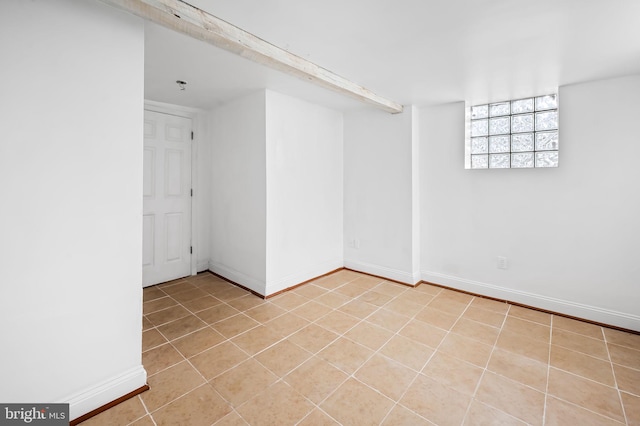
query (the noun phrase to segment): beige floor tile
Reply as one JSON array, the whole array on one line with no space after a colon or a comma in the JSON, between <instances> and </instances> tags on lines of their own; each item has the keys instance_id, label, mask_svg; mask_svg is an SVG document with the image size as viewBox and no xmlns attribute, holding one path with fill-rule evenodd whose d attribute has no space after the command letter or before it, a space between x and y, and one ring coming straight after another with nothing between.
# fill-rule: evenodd
<instances>
[{"instance_id":1,"label":"beige floor tile","mask_svg":"<svg viewBox=\"0 0 640 426\"><path fill-rule=\"evenodd\" d=\"M374 352L365 347L345 338L340 338L329 345L326 348L319 352L317 356L321 358L347 373L351 374L359 368Z\"/></svg>"},{"instance_id":2,"label":"beige floor tile","mask_svg":"<svg viewBox=\"0 0 640 426\"><path fill-rule=\"evenodd\" d=\"M372 276L363 274L349 283L355 286L361 287L367 290L373 289L385 280L382 278Z\"/></svg>"},{"instance_id":3,"label":"beige floor tile","mask_svg":"<svg viewBox=\"0 0 640 426\"><path fill-rule=\"evenodd\" d=\"M604 416L620 421L624 421L624 418L618 392L616 389L571 374L555 368L551 367L549 373L548 394L588 409Z\"/></svg>"},{"instance_id":4,"label":"beige floor tile","mask_svg":"<svg viewBox=\"0 0 640 426\"><path fill-rule=\"evenodd\" d=\"M398 283L387 281L383 281L371 290L393 297L398 296L404 292L409 291L410 287Z\"/></svg>"},{"instance_id":5,"label":"beige floor tile","mask_svg":"<svg viewBox=\"0 0 640 426\"><path fill-rule=\"evenodd\" d=\"M462 316L462 318L468 319L488 325L497 328L501 328L503 324L506 317L505 314L492 311L475 307L472 301L472 305L469 307L467 309Z\"/></svg>"},{"instance_id":6,"label":"beige floor tile","mask_svg":"<svg viewBox=\"0 0 640 426\"><path fill-rule=\"evenodd\" d=\"M189 301L203 297L208 295L208 293L198 288L194 288L186 291L174 294L173 293L171 297L180 303L184 303Z\"/></svg>"},{"instance_id":7,"label":"beige floor tile","mask_svg":"<svg viewBox=\"0 0 640 426\"><path fill-rule=\"evenodd\" d=\"M403 300L419 304L425 306L431 302L435 296L431 294L423 292L416 291L415 289L409 289L409 290L397 296L395 300Z\"/></svg>"},{"instance_id":8,"label":"beige floor tile","mask_svg":"<svg viewBox=\"0 0 640 426\"><path fill-rule=\"evenodd\" d=\"M313 357L299 367L287 375L284 380L296 390L316 404L320 403L342 383L348 378L348 375L338 369L322 359Z\"/></svg>"},{"instance_id":9,"label":"beige floor tile","mask_svg":"<svg viewBox=\"0 0 640 426\"><path fill-rule=\"evenodd\" d=\"M476 399L486 404L528 423L542 425L545 400L545 394L528 387L521 384L487 371L484 375L482 379L476 395Z\"/></svg>"},{"instance_id":10,"label":"beige floor tile","mask_svg":"<svg viewBox=\"0 0 640 426\"><path fill-rule=\"evenodd\" d=\"M205 328L175 340L171 343L181 354L187 358L189 358L202 352L220 343L225 340L224 336L208 327Z\"/></svg>"},{"instance_id":11,"label":"beige floor tile","mask_svg":"<svg viewBox=\"0 0 640 426\"><path fill-rule=\"evenodd\" d=\"M371 314L379 308L377 306L367 303L358 299L355 299L345 304L338 308L339 311L343 312L359 319L363 319Z\"/></svg>"},{"instance_id":12,"label":"beige floor tile","mask_svg":"<svg viewBox=\"0 0 640 426\"><path fill-rule=\"evenodd\" d=\"M191 313L181 306L177 305L146 315L146 316L151 323L157 326L191 315Z\"/></svg>"},{"instance_id":13,"label":"beige floor tile","mask_svg":"<svg viewBox=\"0 0 640 426\"><path fill-rule=\"evenodd\" d=\"M551 339L551 327L540 324L509 315L506 319L504 324L502 330L506 332L516 333L525 336L530 339L534 339L549 343Z\"/></svg>"},{"instance_id":14,"label":"beige floor tile","mask_svg":"<svg viewBox=\"0 0 640 426\"><path fill-rule=\"evenodd\" d=\"M130 424L130 426L155 426L155 424L153 420L152 419L151 415L147 415L143 417Z\"/></svg>"},{"instance_id":15,"label":"beige floor tile","mask_svg":"<svg viewBox=\"0 0 640 426\"><path fill-rule=\"evenodd\" d=\"M316 324L321 326L327 329L335 332L339 334L343 334L344 333L356 325L360 320L352 316L339 311L332 311L326 315L315 322Z\"/></svg>"},{"instance_id":16,"label":"beige floor tile","mask_svg":"<svg viewBox=\"0 0 640 426\"><path fill-rule=\"evenodd\" d=\"M267 369L254 359L249 359L209 381L216 391L227 401L237 408L243 403L261 392L276 381L278 377Z\"/></svg>"},{"instance_id":17,"label":"beige floor tile","mask_svg":"<svg viewBox=\"0 0 640 426\"><path fill-rule=\"evenodd\" d=\"M377 291L372 290L367 292L359 296L358 300L368 303L372 305L380 307L383 306L391 300L393 299L393 297Z\"/></svg>"},{"instance_id":18,"label":"beige floor tile","mask_svg":"<svg viewBox=\"0 0 640 426\"><path fill-rule=\"evenodd\" d=\"M294 293L309 299L313 299L326 293L328 290L319 286L315 285L312 283L308 283L301 286L294 290Z\"/></svg>"},{"instance_id":19,"label":"beige floor tile","mask_svg":"<svg viewBox=\"0 0 640 426\"><path fill-rule=\"evenodd\" d=\"M590 338L582 335L554 328L552 334L552 344L560 346L589 355L597 357L605 360L609 359L606 345L602 340Z\"/></svg>"},{"instance_id":20,"label":"beige floor tile","mask_svg":"<svg viewBox=\"0 0 640 426\"><path fill-rule=\"evenodd\" d=\"M208 324L212 324L238 314L240 313L238 310L226 304L220 304L196 313L197 316Z\"/></svg>"},{"instance_id":21,"label":"beige floor tile","mask_svg":"<svg viewBox=\"0 0 640 426\"><path fill-rule=\"evenodd\" d=\"M353 378L348 380L337 389L320 407L344 426L352 425L357 426L368 424L380 424L384 418L394 405L393 401L385 397Z\"/></svg>"},{"instance_id":22,"label":"beige floor tile","mask_svg":"<svg viewBox=\"0 0 640 426\"><path fill-rule=\"evenodd\" d=\"M339 423L338 423L328 415L319 409L315 409L297 425L300 426L339 426Z\"/></svg>"},{"instance_id":23,"label":"beige floor tile","mask_svg":"<svg viewBox=\"0 0 640 426\"><path fill-rule=\"evenodd\" d=\"M448 333L444 330L440 329L423 322L414 320L409 322L398 334L433 348L437 348Z\"/></svg>"},{"instance_id":24,"label":"beige floor tile","mask_svg":"<svg viewBox=\"0 0 640 426\"><path fill-rule=\"evenodd\" d=\"M249 424L234 410L219 420L213 425L217 426L246 426Z\"/></svg>"},{"instance_id":25,"label":"beige floor tile","mask_svg":"<svg viewBox=\"0 0 640 426\"><path fill-rule=\"evenodd\" d=\"M167 294L162 291L162 290L155 286L150 286L152 287L147 287L143 289L143 302L147 302L160 298L167 296Z\"/></svg>"},{"instance_id":26,"label":"beige floor tile","mask_svg":"<svg viewBox=\"0 0 640 426\"><path fill-rule=\"evenodd\" d=\"M296 308L302 305L308 301L308 299L302 296L300 296L291 292L287 292L285 293L269 299L268 300L272 303L282 308L287 310L291 310Z\"/></svg>"},{"instance_id":27,"label":"beige floor tile","mask_svg":"<svg viewBox=\"0 0 640 426\"><path fill-rule=\"evenodd\" d=\"M337 288L333 291L348 297L352 299L360 296L369 290L363 287L354 285L353 282L349 282L340 287Z\"/></svg>"},{"instance_id":28,"label":"beige floor tile","mask_svg":"<svg viewBox=\"0 0 640 426\"><path fill-rule=\"evenodd\" d=\"M506 315L511 305L504 302L499 301L481 297L475 297L471 303L471 307L474 307L483 309Z\"/></svg>"},{"instance_id":29,"label":"beige floor tile","mask_svg":"<svg viewBox=\"0 0 640 426\"><path fill-rule=\"evenodd\" d=\"M622 391L620 394L622 402L624 406L625 413L628 424L636 426L640 424L640 396L634 395L629 394Z\"/></svg>"},{"instance_id":30,"label":"beige floor tile","mask_svg":"<svg viewBox=\"0 0 640 426\"><path fill-rule=\"evenodd\" d=\"M463 314L469 304L462 303L457 301L442 297L438 295L429 303L429 307L449 314L458 317Z\"/></svg>"},{"instance_id":31,"label":"beige floor tile","mask_svg":"<svg viewBox=\"0 0 640 426\"><path fill-rule=\"evenodd\" d=\"M471 397L445 386L426 376L419 374L414 382L401 400L400 404L432 422L438 425L460 425L462 422L471 400Z\"/></svg>"},{"instance_id":32,"label":"beige floor tile","mask_svg":"<svg viewBox=\"0 0 640 426\"><path fill-rule=\"evenodd\" d=\"M265 326L259 326L248 331L232 339L235 344L250 355L254 355L258 353L281 340L282 336L276 332Z\"/></svg>"},{"instance_id":33,"label":"beige floor tile","mask_svg":"<svg viewBox=\"0 0 640 426\"><path fill-rule=\"evenodd\" d=\"M513 333L502 331L500 334L496 343L496 347L517 354L528 357L544 364L548 364L549 358L550 345L542 341L530 339L526 335L522 335L517 333Z\"/></svg>"},{"instance_id":34,"label":"beige floor tile","mask_svg":"<svg viewBox=\"0 0 640 426\"><path fill-rule=\"evenodd\" d=\"M210 295L208 295L203 297L186 302L185 301L182 305L191 312L196 313L215 306L222 304L222 301Z\"/></svg>"},{"instance_id":35,"label":"beige floor tile","mask_svg":"<svg viewBox=\"0 0 640 426\"><path fill-rule=\"evenodd\" d=\"M293 310L292 313L308 320L309 321L314 321L329 313L332 309L325 305L323 305L314 301L309 301L303 305Z\"/></svg>"},{"instance_id":36,"label":"beige floor tile","mask_svg":"<svg viewBox=\"0 0 640 426\"><path fill-rule=\"evenodd\" d=\"M432 355L434 351L432 348L414 341L405 337L396 335L380 350L380 353L417 371L421 371L424 366Z\"/></svg>"},{"instance_id":37,"label":"beige floor tile","mask_svg":"<svg viewBox=\"0 0 640 426\"><path fill-rule=\"evenodd\" d=\"M380 309L369 316L364 320L373 324L394 332L394 333L398 331L409 321L408 317L401 315L385 309Z\"/></svg>"},{"instance_id":38,"label":"beige floor tile","mask_svg":"<svg viewBox=\"0 0 640 426\"><path fill-rule=\"evenodd\" d=\"M433 295L434 296L438 295L440 293L444 290L443 287L442 287L422 281L420 284L413 288L417 291Z\"/></svg>"},{"instance_id":39,"label":"beige floor tile","mask_svg":"<svg viewBox=\"0 0 640 426\"><path fill-rule=\"evenodd\" d=\"M150 329L154 327L154 325L144 316L142 320L142 327L143 331L149 330Z\"/></svg>"},{"instance_id":40,"label":"beige floor tile","mask_svg":"<svg viewBox=\"0 0 640 426\"><path fill-rule=\"evenodd\" d=\"M354 277L348 277L343 274L335 273L330 275L313 281L313 284L325 289L332 290L341 286L345 284L345 283L354 279Z\"/></svg>"},{"instance_id":41,"label":"beige floor tile","mask_svg":"<svg viewBox=\"0 0 640 426\"><path fill-rule=\"evenodd\" d=\"M231 306L241 311L244 311L269 303L262 298L261 298L253 294L248 294L239 298L228 301L227 303Z\"/></svg>"},{"instance_id":42,"label":"beige floor tile","mask_svg":"<svg viewBox=\"0 0 640 426\"><path fill-rule=\"evenodd\" d=\"M227 338L231 338L237 335L247 331L260 325L260 323L249 317L243 314L239 314L213 324L211 328L218 332Z\"/></svg>"},{"instance_id":43,"label":"beige floor tile","mask_svg":"<svg viewBox=\"0 0 640 426\"><path fill-rule=\"evenodd\" d=\"M635 369L640 370L640 351L623 346L619 346L614 344L608 344L608 348L611 359L612 362L618 364Z\"/></svg>"},{"instance_id":44,"label":"beige floor tile","mask_svg":"<svg viewBox=\"0 0 640 426\"><path fill-rule=\"evenodd\" d=\"M458 320L458 316L450 315L444 312L427 306L415 315L415 319L422 321L439 328L445 330L450 330L453 326Z\"/></svg>"},{"instance_id":45,"label":"beige floor tile","mask_svg":"<svg viewBox=\"0 0 640 426\"><path fill-rule=\"evenodd\" d=\"M342 294L331 291L315 299L315 301L331 308L335 309L352 300L353 299Z\"/></svg>"},{"instance_id":46,"label":"beige floor tile","mask_svg":"<svg viewBox=\"0 0 640 426\"><path fill-rule=\"evenodd\" d=\"M184 280L179 280L181 281L177 281L161 284L158 287L163 291L169 295L172 295L198 288L190 283Z\"/></svg>"},{"instance_id":47,"label":"beige floor tile","mask_svg":"<svg viewBox=\"0 0 640 426\"><path fill-rule=\"evenodd\" d=\"M221 374L227 370L239 364L249 358L246 354L230 342L224 342L193 357L189 360L199 372L208 380L213 378Z\"/></svg>"},{"instance_id":48,"label":"beige floor tile","mask_svg":"<svg viewBox=\"0 0 640 426\"><path fill-rule=\"evenodd\" d=\"M475 297L475 296L463 292L457 291L451 289L443 288L441 292L437 296L443 299L446 299L460 303L467 304L471 302Z\"/></svg>"},{"instance_id":49,"label":"beige floor tile","mask_svg":"<svg viewBox=\"0 0 640 426\"><path fill-rule=\"evenodd\" d=\"M492 353L487 369L497 374L531 387L542 392L546 392L547 381L548 365L537 361L531 358L496 348Z\"/></svg>"},{"instance_id":50,"label":"beige floor tile","mask_svg":"<svg viewBox=\"0 0 640 426\"><path fill-rule=\"evenodd\" d=\"M148 384L150 389L140 395L150 413L196 388L202 385L206 382L199 372L192 367L188 362L184 361L148 378Z\"/></svg>"},{"instance_id":51,"label":"beige floor tile","mask_svg":"<svg viewBox=\"0 0 640 426\"><path fill-rule=\"evenodd\" d=\"M153 418L158 426L193 425L210 425L227 415L232 410L231 406L227 403L212 389L210 385L205 384L167 405L153 414Z\"/></svg>"},{"instance_id":52,"label":"beige floor tile","mask_svg":"<svg viewBox=\"0 0 640 426\"><path fill-rule=\"evenodd\" d=\"M613 367L618 388L623 391L640 396L640 370L633 369L616 364L613 364Z\"/></svg>"},{"instance_id":53,"label":"beige floor tile","mask_svg":"<svg viewBox=\"0 0 640 426\"><path fill-rule=\"evenodd\" d=\"M576 425L585 426L619 426L623 424L578 406L548 395L546 403L545 421L545 425L554 426Z\"/></svg>"},{"instance_id":54,"label":"beige floor tile","mask_svg":"<svg viewBox=\"0 0 640 426\"><path fill-rule=\"evenodd\" d=\"M287 338L289 340L306 350L314 354L318 352L334 340L339 337L336 333L332 332L314 324L310 324Z\"/></svg>"},{"instance_id":55,"label":"beige floor tile","mask_svg":"<svg viewBox=\"0 0 640 426\"><path fill-rule=\"evenodd\" d=\"M389 310L398 314L410 317L412 317L422 310L425 306L413 302L396 298L385 305L383 309Z\"/></svg>"},{"instance_id":56,"label":"beige floor tile","mask_svg":"<svg viewBox=\"0 0 640 426\"><path fill-rule=\"evenodd\" d=\"M524 426L526 423L504 412L489 406L477 400L473 400L464 420L464 426L491 426L495 425L506 426Z\"/></svg>"},{"instance_id":57,"label":"beige floor tile","mask_svg":"<svg viewBox=\"0 0 640 426\"><path fill-rule=\"evenodd\" d=\"M362 322L347 332L344 336L358 343L375 351L385 344L394 334L390 331L367 322Z\"/></svg>"},{"instance_id":58,"label":"beige floor tile","mask_svg":"<svg viewBox=\"0 0 640 426\"><path fill-rule=\"evenodd\" d=\"M491 426L495 425L506 426L524 426L526 423L510 415L476 400L473 400L464 421L464 425L469 426Z\"/></svg>"},{"instance_id":59,"label":"beige floor tile","mask_svg":"<svg viewBox=\"0 0 640 426\"><path fill-rule=\"evenodd\" d=\"M207 326L206 323L194 315L190 314L190 315L157 327L157 328L169 341L176 339L185 335L203 328Z\"/></svg>"},{"instance_id":60,"label":"beige floor tile","mask_svg":"<svg viewBox=\"0 0 640 426\"><path fill-rule=\"evenodd\" d=\"M443 341L438 350L439 352L447 354L468 362L477 366L484 368L488 362L492 349L492 347L483 343L450 332Z\"/></svg>"},{"instance_id":61,"label":"beige floor tile","mask_svg":"<svg viewBox=\"0 0 640 426\"><path fill-rule=\"evenodd\" d=\"M610 386L614 386L615 384L613 373L610 362L558 346L552 344L551 349L550 365L554 367L598 382Z\"/></svg>"},{"instance_id":62,"label":"beige floor tile","mask_svg":"<svg viewBox=\"0 0 640 426\"><path fill-rule=\"evenodd\" d=\"M294 425L314 409L314 405L285 383L278 382L253 398L250 402L237 409L238 412L251 426Z\"/></svg>"},{"instance_id":63,"label":"beige floor tile","mask_svg":"<svg viewBox=\"0 0 640 426\"><path fill-rule=\"evenodd\" d=\"M217 294L222 294L233 287L233 285L225 281L209 281L205 282L198 282L197 287L201 289L214 296Z\"/></svg>"},{"instance_id":64,"label":"beige floor tile","mask_svg":"<svg viewBox=\"0 0 640 426\"><path fill-rule=\"evenodd\" d=\"M81 423L84 426L92 426L113 425L128 424L145 416L147 413L138 395L134 397L129 399Z\"/></svg>"},{"instance_id":65,"label":"beige floor tile","mask_svg":"<svg viewBox=\"0 0 640 426\"><path fill-rule=\"evenodd\" d=\"M269 302L268 302L249 310L245 311L245 314L257 321L264 323L269 321L277 317L286 313L287 311L280 307Z\"/></svg>"},{"instance_id":66,"label":"beige floor tile","mask_svg":"<svg viewBox=\"0 0 640 426\"><path fill-rule=\"evenodd\" d=\"M143 302L143 314L145 315L165 309L174 306L178 304L174 299L170 297L165 295L164 297L157 298L147 302ZM157 290L163 294L160 290Z\"/></svg>"},{"instance_id":67,"label":"beige floor tile","mask_svg":"<svg viewBox=\"0 0 640 426\"><path fill-rule=\"evenodd\" d=\"M463 318L460 318L451 331L455 333L492 346L494 345L498 337L500 330L497 328L493 327L474 321Z\"/></svg>"},{"instance_id":68,"label":"beige floor tile","mask_svg":"<svg viewBox=\"0 0 640 426\"><path fill-rule=\"evenodd\" d=\"M156 329L154 328L144 331L142 334L142 351L144 352L148 350L163 344L167 343L167 339Z\"/></svg>"},{"instance_id":69,"label":"beige floor tile","mask_svg":"<svg viewBox=\"0 0 640 426\"><path fill-rule=\"evenodd\" d=\"M232 286L222 291L217 292L213 295L217 298L225 302L227 302L247 295L251 293L246 290L240 288L235 286Z\"/></svg>"},{"instance_id":70,"label":"beige floor tile","mask_svg":"<svg viewBox=\"0 0 640 426\"><path fill-rule=\"evenodd\" d=\"M380 355L375 355L370 359L359 369L355 375L356 378L366 384L395 401L398 401L403 395L416 376L416 372L395 361Z\"/></svg>"},{"instance_id":71,"label":"beige floor tile","mask_svg":"<svg viewBox=\"0 0 640 426\"><path fill-rule=\"evenodd\" d=\"M430 426L434 424L421 417L412 411L405 408L400 405L396 405L391 411L385 419L382 424L382 426Z\"/></svg>"},{"instance_id":72,"label":"beige floor tile","mask_svg":"<svg viewBox=\"0 0 640 426\"><path fill-rule=\"evenodd\" d=\"M295 314L291 313L285 313L285 314L276 318L265 324L265 326L282 337L287 337L292 334L309 325L309 321Z\"/></svg>"},{"instance_id":73,"label":"beige floor tile","mask_svg":"<svg viewBox=\"0 0 640 426\"><path fill-rule=\"evenodd\" d=\"M254 357L258 361L279 377L282 377L311 357L313 355L288 340L283 340Z\"/></svg>"},{"instance_id":74,"label":"beige floor tile","mask_svg":"<svg viewBox=\"0 0 640 426\"><path fill-rule=\"evenodd\" d=\"M547 326L547 327L551 325L551 319L552 315L548 313L528 308L512 305L509 310L508 315L511 316L537 323Z\"/></svg>"},{"instance_id":75,"label":"beige floor tile","mask_svg":"<svg viewBox=\"0 0 640 426\"><path fill-rule=\"evenodd\" d=\"M146 371L149 376L167 368L183 360L184 358L171 344L167 343L143 353L142 356L142 362Z\"/></svg>"},{"instance_id":76,"label":"beige floor tile","mask_svg":"<svg viewBox=\"0 0 640 426\"><path fill-rule=\"evenodd\" d=\"M448 355L436 352L422 370L422 374L427 376L442 384L465 394L472 396L475 392L478 383L483 373L483 369Z\"/></svg>"},{"instance_id":77,"label":"beige floor tile","mask_svg":"<svg viewBox=\"0 0 640 426\"><path fill-rule=\"evenodd\" d=\"M602 327L582 321L577 320L557 315L553 315L553 327L567 331L602 340L604 339Z\"/></svg>"},{"instance_id":78,"label":"beige floor tile","mask_svg":"<svg viewBox=\"0 0 640 426\"><path fill-rule=\"evenodd\" d=\"M640 351L640 335L613 329L607 328L603 328L603 331L606 337L607 342L621 346L623 346L634 349Z\"/></svg>"}]
</instances>

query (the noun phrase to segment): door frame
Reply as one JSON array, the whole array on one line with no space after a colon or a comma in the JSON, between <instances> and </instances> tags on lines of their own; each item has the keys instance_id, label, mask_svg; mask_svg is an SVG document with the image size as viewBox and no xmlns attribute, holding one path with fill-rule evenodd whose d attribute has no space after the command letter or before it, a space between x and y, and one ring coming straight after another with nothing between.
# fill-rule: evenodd
<instances>
[{"instance_id":1,"label":"door frame","mask_svg":"<svg viewBox=\"0 0 640 426\"><path fill-rule=\"evenodd\" d=\"M195 206L199 204L201 194L197 179L198 175L197 160L198 147L203 135L201 124L201 112L197 109L170 104L147 100L145 98L144 105L144 110L176 116L191 119L191 125L194 137L191 143L191 187L193 190L193 195L191 198L191 226L190 235L192 251L190 261L190 275L197 275L198 266L197 261L200 250L197 240L194 236L198 235L198 225L195 212Z\"/></svg>"}]
</instances>

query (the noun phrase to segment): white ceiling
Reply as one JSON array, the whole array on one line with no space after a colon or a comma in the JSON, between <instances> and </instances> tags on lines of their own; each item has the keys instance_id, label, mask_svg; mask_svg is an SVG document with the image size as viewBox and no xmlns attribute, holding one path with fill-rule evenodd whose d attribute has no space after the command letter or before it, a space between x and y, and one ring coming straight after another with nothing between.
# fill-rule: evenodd
<instances>
[{"instance_id":1,"label":"white ceiling","mask_svg":"<svg viewBox=\"0 0 640 426\"><path fill-rule=\"evenodd\" d=\"M552 92L559 86L598 79L640 73L640 0L255 0L190 0L191 4L258 36L267 41L330 70L396 102L421 106L465 100L474 103L502 100ZM249 92L265 88L338 109L361 107L358 102L265 67L210 45L148 22L146 26L145 62L145 97L152 100L208 109ZM179 79L188 81L187 89L181 92L174 82Z\"/></svg>"}]
</instances>

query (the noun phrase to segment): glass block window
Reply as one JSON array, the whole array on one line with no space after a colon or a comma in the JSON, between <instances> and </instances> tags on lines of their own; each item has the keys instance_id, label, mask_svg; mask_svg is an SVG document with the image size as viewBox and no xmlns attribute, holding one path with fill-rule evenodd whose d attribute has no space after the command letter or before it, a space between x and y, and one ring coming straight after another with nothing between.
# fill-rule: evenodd
<instances>
[{"instance_id":1,"label":"glass block window","mask_svg":"<svg viewBox=\"0 0 640 426\"><path fill-rule=\"evenodd\" d=\"M558 99L556 94L473 106L469 110L469 132L467 136L465 168L477 169L498 168L527 168L558 167Z\"/></svg>"}]
</instances>

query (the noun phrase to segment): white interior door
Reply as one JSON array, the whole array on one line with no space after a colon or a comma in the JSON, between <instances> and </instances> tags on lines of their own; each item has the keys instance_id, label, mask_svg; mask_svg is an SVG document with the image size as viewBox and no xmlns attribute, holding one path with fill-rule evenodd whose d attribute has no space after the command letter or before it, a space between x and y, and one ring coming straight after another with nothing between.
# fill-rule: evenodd
<instances>
[{"instance_id":1,"label":"white interior door","mask_svg":"<svg viewBox=\"0 0 640 426\"><path fill-rule=\"evenodd\" d=\"M191 119L145 110L144 119L143 238L143 287L190 275L191 269L191 156L192 126Z\"/></svg>"}]
</instances>

